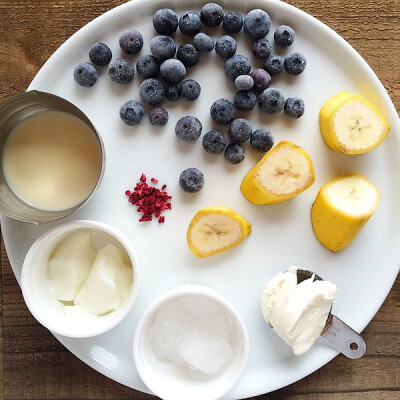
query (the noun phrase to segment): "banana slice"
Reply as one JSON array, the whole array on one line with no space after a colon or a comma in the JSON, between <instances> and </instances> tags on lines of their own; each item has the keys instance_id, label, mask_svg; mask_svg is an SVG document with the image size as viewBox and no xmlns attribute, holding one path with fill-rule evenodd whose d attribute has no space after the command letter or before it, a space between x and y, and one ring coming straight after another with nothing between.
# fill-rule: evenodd
<instances>
[{"instance_id":1,"label":"banana slice","mask_svg":"<svg viewBox=\"0 0 400 400\"><path fill-rule=\"evenodd\" d=\"M361 96L342 91L331 98L324 104L320 111L320 131L327 145L333 150L347 154L359 154L368 152L377 147L385 138L389 132L390 126L374 105Z\"/></svg>"},{"instance_id":2,"label":"banana slice","mask_svg":"<svg viewBox=\"0 0 400 400\"><path fill-rule=\"evenodd\" d=\"M315 179L315 175L313 165L310 157L302 148L288 141L281 141L260 160L249 172L242 181L241 188L242 193L252 204L273 204L287 200L299 194L304 191L312 185Z\"/></svg>"},{"instance_id":3,"label":"banana slice","mask_svg":"<svg viewBox=\"0 0 400 400\"><path fill-rule=\"evenodd\" d=\"M311 210L311 219L314 232L318 240L328 249L334 252L340 251L347 247L355 238L378 207L381 197L380 193L376 186L361 174L352 174L339 177L322 186L316 198Z\"/></svg>"},{"instance_id":4,"label":"banana slice","mask_svg":"<svg viewBox=\"0 0 400 400\"><path fill-rule=\"evenodd\" d=\"M223 252L241 243L251 232L251 224L234 211L225 207L209 207L200 210L196 213L189 225L187 233L187 242L190 249L197 257L206 257Z\"/></svg>"}]
</instances>

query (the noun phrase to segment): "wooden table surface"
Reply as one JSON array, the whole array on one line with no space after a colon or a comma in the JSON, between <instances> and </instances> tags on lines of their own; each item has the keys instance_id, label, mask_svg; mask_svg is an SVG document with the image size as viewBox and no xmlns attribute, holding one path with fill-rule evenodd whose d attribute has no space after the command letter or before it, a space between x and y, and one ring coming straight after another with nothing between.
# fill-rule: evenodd
<instances>
[{"instance_id":1,"label":"wooden table surface","mask_svg":"<svg viewBox=\"0 0 400 400\"><path fill-rule=\"evenodd\" d=\"M99 399L154 399L154 397L127 388L101 375L76 358L31 316L24 303L20 289L14 277L3 244L1 248L0 325L0 399L11 400L32 399ZM25 90L36 73L54 51L73 33L92 19L123 2L116 0L38 0L34 1L18 0L0 0L0 99ZM327 365L300 381L272 393L261 395L257 399L325 400L400 399L400 281L399 277L382 307L363 333L368 345L366 355L360 359L351 361L340 355ZM318 18L348 40L373 68L387 90L398 111L400 107L400 0L377 1L373 0L289 0L288 2Z\"/></svg>"}]
</instances>

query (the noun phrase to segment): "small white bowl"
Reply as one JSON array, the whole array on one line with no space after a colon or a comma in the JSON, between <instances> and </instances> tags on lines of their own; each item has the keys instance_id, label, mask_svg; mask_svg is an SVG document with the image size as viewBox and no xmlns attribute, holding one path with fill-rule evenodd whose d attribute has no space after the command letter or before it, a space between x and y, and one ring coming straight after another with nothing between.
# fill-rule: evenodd
<instances>
[{"instance_id":1,"label":"small white bowl","mask_svg":"<svg viewBox=\"0 0 400 400\"><path fill-rule=\"evenodd\" d=\"M249 342L247 330L239 314L234 308L221 294L210 288L200 285L182 285L170 290L159 298L145 311L136 328L133 346L134 359L137 370L145 385L157 396L165 400L216 400L221 398L233 388L241 377L247 364L249 349ZM229 342L233 351L233 357L221 373L211 377L195 375L187 366L178 366L167 360L159 360L150 340L150 330L157 312L161 307L171 300L188 296L199 296L210 300L221 306L228 314L232 322L232 333Z\"/></svg>"},{"instance_id":2,"label":"small white bowl","mask_svg":"<svg viewBox=\"0 0 400 400\"><path fill-rule=\"evenodd\" d=\"M94 221L84 220L77 220L60 225L46 232L37 239L28 251L23 264L21 276L21 287L24 299L32 315L43 325L51 331L64 336L78 338L91 337L106 332L115 326L128 314L136 300L138 293L140 281L140 269L138 257L134 246L126 236L116 229L106 224ZM91 234L93 249L96 251L110 243L121 249L130 259L133 270L133 280L132 287L124 303L114 311L102 316L97 316L86 313L82 316L66 314L64 306L54 295L48 276L48 261L53 251L60 242L69 235L77 230L83 230Z\"/></svg>"}]
</instances>

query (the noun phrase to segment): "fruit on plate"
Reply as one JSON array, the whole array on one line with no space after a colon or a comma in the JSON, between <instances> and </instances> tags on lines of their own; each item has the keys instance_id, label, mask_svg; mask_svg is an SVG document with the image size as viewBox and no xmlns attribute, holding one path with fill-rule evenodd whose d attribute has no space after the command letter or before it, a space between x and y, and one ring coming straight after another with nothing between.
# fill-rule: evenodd
<instances>
[{"instance_id":1,"label":"fruit on plate","mask_svg":"<svg viewBox=\"0 0 400 400\"><path fill-rule=\"evenodd\" d=\"M315 178L314 168L310 157L304 149L288 141L281 141L264 156L248 173L243 180L240 188L242 193L248 201L254 204L275 204L289 199L301 193L311 186L314 182Z\"/></svg>"},{"instance_id":2,"label":"fruit on plate","mask_svg":"<svg viewBox=\"0 0 400 400\"><path fill-rule=\"evenodd\" d=\"M355 238L378 207L381 197L380 193L376 186L361 174L351 174L349 175L341 176L333 180L322 186L313 204L311 211L311 217L313 229L317 238L325 247L333 252L339 252L348 246Z\"/></svg>"},{"instance_id":3,"label":"fruit on plate","mask_svg":"<svg viewBox=\"0 0 400 400\"><path fill-rule=\"evenodd\" d=\"M378 146L385 138L389 132L390 126L376 107L367 100L361 96L344 91L342 91L330 98L323 106L320 111L319 120L321 133L327 145L333 150L341 153L350 154L361 154L372 150Z\"/></svg>"},{"instance_id":4,"label":"fruit on plate","mask_svg":"<svg viewBox=\"0 0 400 400\"><path fill-rule=\"evenodd\" d=\"M209 207L199 210L195 215L191 221L187 231L187 242L190 249L197 257L206 257L223 252L236 246L242 242L251 232L251 224L233 210L226 207L218 206L216 207Z\"/></svg>"}]
</instances>

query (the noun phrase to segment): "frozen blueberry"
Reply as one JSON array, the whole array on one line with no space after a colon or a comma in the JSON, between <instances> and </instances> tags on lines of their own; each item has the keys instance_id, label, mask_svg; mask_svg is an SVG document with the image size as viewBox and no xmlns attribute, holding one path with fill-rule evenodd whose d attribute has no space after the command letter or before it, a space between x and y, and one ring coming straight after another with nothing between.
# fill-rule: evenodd
<instances>
[{"instance_id":1,"label":"frozen blueberry","mask_svg":"<svg viewBox=\"0 0 400 400\"><path fill-rule=\"evenodd\" d=\"M184 34L193 36L200 32L202 25L200 14L198 12L191 10L192 11L188 11L182 15L179 19L179 27L180 31Z\"/></svg>"},{"instance_id":2,"label":"frozen blueberry","mask_svg":"<svg viewBox=\"0 0 400 400\"><path fill-rule=\"evenodd\" d=\"M119 44L121 48L125 53L130 54L136 54L140 52L143 46L143 38L141 34L141 33L134 29L129 29L122 33L119 39Z\"/></svg>"},{"instance_id":3,"label":"frozen blueberry","mask_svg":"<svg viewBox=\"0 0 400 400\"><path fill-rule=\"evenodd\" d=\"M243 161L245 157L245 152L244 148L241 144L235 143L230 143L226 148L224 154L225 158L229 163L233 164L237 164Z\"/></svg>"},{"instance_id":4,"label":"frozen blueberry","mask_svg":"<svg viewBox=\"0 0 400 400\"><path fill-rule=\"evenodd\" d=\"M145 55L140 57L137 61L136 66L137 71L140 76L145 79L154 77L158 74L159 70L159 64L155 57L151 55Z\"/></svg>"},{"instance_id":5,"label":"frozen blueberry","mask_svg":"<svg viewBox=\"0 0 400 400\"><path fill-rule=\"evenodd\" d=\"M187 67L191 67L197 64L200 58L200 54L197 48L192 44L184 44L179 46L176 57L179 60Z\"/></svg>"},{"instance_id":6,"label":"frozen blueberry","mask_svg":"<svg viewBox=\"0 0 400 400\"><path fill-rule=\"evenodd\" d=\"M236 12L227 12L229 13L225 14L222 22L223 29L228 33L233 34L237 33L242 29L243 25L243 17L240 13Z\"/></svg>"},{"instance_id":7,"label":"frozen blueberry","mask_svg":"<svg viewBox=\"0 0 400 400\"><path fill-rule=\"evenodd\" d=\"M253 89L258 92L261 92L268 88L271 82L271 77L267 71L261 68L258 68L253 70L250 74L250 75L253 79L254 83Z\"/></svg>"},{"instance_id":8,"label":"frozen blueberry","mask_svg":"<svg viewBox=\"0 0 400 400\"><path fill-rule=\"evenodd\" d=\"M228 100L224 99L217 99L212 105L210 109L210 113L213 120L218 124L227 125L234 119L235 115L235 107L233 103Z\"/></svg>"},{"instance_id":9,"label":"frozen blueberry","mask_svg":"<svg viewBox=\"0 0 400 400\"><path fill-rule=\"evenodd\" d=\"M111 79L115 82L122 84L128 84L133 80L135 72L135 67L133 63L126 59L122 58L116 58L110 62L108 69L108 73Z\"/></svg>"},{"instance_id":10,"label":"frozen blueberry","mask_svg":"<svg viewBox=\"0 0 400 400\"><path fill-rule=\"evenodd\" d=\"M271 20L268 14L264 11L260 9L253 9L248 13L244 19L244 32L250 39L255 40L265 37L268 33L271 27Z\"/></svg>"},{"instance_id":11,"label":"frozen blueberry","mask_svg":"<svg viewBox=\"0 0 400 400\"><path fill-rule=\"evenodd\" d=\"M288 55L284 60L284 65L286 72L292 75L297 75L303 72L306 66L306 61L305 56L301 54L296 52Z\"/></svg>"},{"instance_id":12,"label":"frozen blueberry","mask_svg":"<svg viewBox=\"0 0 400 400\"><path fill-rule=\"evenodd\" d=\"M201 88L198 82L192 79L188 79L184 81L183 81L180 87L180 92L181 98L182 98L188 101L193 101L197 99L200 95L201 91Z\"/></svg>"},{"instance_id":13,"label":"frozen blueberry","mask_svg":"<svg viewBox=\"0 0 400 400\"><path fill-rule=\"evenodd\" d=\"M232 142L241 143L247 141L250 137L252 133L252 126L249 122L249 121L243 118L237 118L239 119L234 119L231 123L229 127L229 135Z\"/></svg>"},{"instance_id":14,"label":"frozen blueberry","mask_svg":"<svg viewBox=\"0 0 400 400\"><path fill-rule=\"evenodd\" d=\"M211 27L215 27L219 25L222 21L224 16L224 14L223 10L221 6L215 3L209 3L204 5L200 12L201 20L205 26Z\"/></svg>"},{"instance_id":15,"label":"frozen blueberry","mask_svg":"<svg viewBox=\"0 0 400 400\"><path fill-rule=\"evenodd\" d=\"M99 66L103 66L108 65L112 58L112 52L110 48L105 44L100 42L97 43L93 44L89 52L89 58L92 62L94 64Z\"/></svg>"},{"instance_id":16,"label":"frozen blueberry","mask_svg":"<svg viewBox=\"0 0 400 400\"><path fill-rule=\"evenodd\" d=\"M284 113L288 116L293 118L297 118L301 117L304 113L304 102L301 98L297 97L289 97L286 101L284 107Z\"/></svg>"},{"instance_id":17,"label":"frozen blueberry","mask_svg":"<svg viewBox=\"0 0 400 400\"><path fill-rule=\"evenodd\" d=\"M198 33L194 37L193 41L196 48L201 52L211 52L214 48L214 40L208 35L202 32Z\"/></svg>"},{"instance_id":18,"label":"frozen blueberry","mask_svg":"<svg viewBox=\"0 0 400 400\"><path fill-rule=\"evenodd\" d=\"M168 59L163 62L160 66L160 75L166 82L171 83L178 83L182 81L186 74L186 69L183 63L176 59Z\"/></svg>"},{"instance_id":19,"label":"frozen blueberry","mask_svg":"<svg viewBox=\"0 0 400 400\"><path fill-rule=\"evenodd\" d=\"M73 75L75 80L78 84L82 86L89 87L93 86L97 81L98 77L98 73L95 67L90 63L86 62L82 62L77 65L74 69Z\"/></svg>"},{"instance_id":20,"label":"frozen blueberry","mask_svg":"<svg viewBox=\"0 0 400 400\"><path fill-rule=\"evenodd\" d=\"M265 152L269 151L272 147L274 143L274 139L270 131L268 131L265 129L256 129L252 134L250 138L250 144L253 149L259 152Z\"/></svg>"},{"instance_id":21,"label":"frozen blueberry","mask_svg":"<svg viewBox=\"0 0 400 400\"><path fill-rule=\"evenodd\" d=\"M161 35L171 35L177 30L178 26L178 18L174 11L165 7L164 9L160 9L154 14L153 19L153 25L156 31Z\"/></svg>"},{"instance_id":22,"label":"frozen blueberry","mask_svg":"<svg viewBox=\"0 0 400 400\"><path fill-rule=\"evenodd\" d=\"M274 40L277 45L281 47L287 47L291 45L293 43L295 34L294 30L290 26L284 25L282 25L278 27L274 33Z\"/></svg>"},{"instance_id":23,"label":"frozen blueberry","mask_svg":"<svg viewBox=\"0 0 400 400\"><path fill-rule=\"evenodd\" d=\"M131 126L140 124L143 118L144 114L144 110L142 105L138 102L134 100L130 100L126 102L120 107L119 115L120 113L120 117L125 123L126 124Z\"/></svg>"},{"instance_id":24,"label":"frozen blueberry","mask_svg":"<svg viewBox=\"0 0 400 400\"><path fill-rule=\"evenodd\" d=\"M166 98L170 101L177 101L180 97L180 91L179 86L175 85L172 85L165 88L165 94Z\"/></svg>"},{"instance_id":25,"label":"frozen blueberry","mask_svg":"<svg viewBox=\"0 0 400 400\"><path fill-rule=\"evenodd\" d=\"M218 154L224 151L225 147L226 147L227 143L225 136L220 132L215 130L214 130L207 132L203 137L202 143L205 151L212 154Z\"/></svg>"},{"instance_id":26,"label":"frozen blueberry","mask_svg":"<svg viewBox=\"0 0 400 400\"><path fill-rule=\"evenodd\" d=\"M240 111L248 111L252 110L255 106L257 102L257 97L253 91L241 90L240 90L235 94L234 99L234 104L236 108Z\"/></svg>"},{"instance_id":27,"label":"frozen blueberry","mask_svg":"<svg viewBox=\"0 0 400 400\"><path fill-rule=\"evenodd\" d=\"M271 114L278 113L283 110L285 101L282 91L280 89L272 88L268 88L262 92L258 99L258 103L261 110Z\"/></svg>"},{"instance_id":28,"label":"frozen blueberry","mask_svg":"<svg viewBox=\"0 0 400 400\"><path fill-rule=\"evenodd\" d=\"M185 116L178 120L175 127L175 132L177 137L181 140L187 142L193 142L197 140L200 136L202 131L202 125L200 121L196 117L192 116Z\"/></svg>"},{"instance_id":29,"label":"frozen blueberry","mask_svg":"<svg viewBox=\"0 0 400 400\"><path fill-rule=\"evenodd\" d=\"M236 52L237 48L237 43L236 41L233 37L226 35L219 37L216 42L215 47L215 52L222 58L227 59L233 56Z\"/></svg>"},{"instance_id":30,"label":"frozen blueberry","mask_svg":"<svg viewBox=\"0 0 400 400\"><path fill-rule=\"evenodd\" d=\"M141 84L139 88L139 94L141 98L144 103L152 105L156 105L160 104L163 100L165 96L165 91L162 84L159 80L152 78L144 80Z\"/></svg>"},{"instance_id":31,"label":"frozen blueberry","mask_svg":"<svg viewBox=\"0 0 400 400\"><path fill-rule=\"evenodd\" d=\"M150 42L150 49L153 56L158 59L163 60L169 59L174 57L176 52L176 45L174 41L171 37L164 35L158 35L153 38Z\"/></svg>"},{"instance_id":32,"label":"frozen blueberry","mask_svg":"<svg viewBox=\"0 0 400 400\"><path fill-rule=\"evenodd\" d=\"M204 177L203 173L199 170L195 168L189 168L180 173L179 184L183 191L190 193L197 193L203 188L204 184Z\"/></svg>"},{"instance_id":33,"label":"frozen blueberry","mask_svg":"<svg viewBox=\"0 0 400 400\"><path fill-rule=\"evenodd\" d=\"M256 58L264 60L271 54L272 48L272 47L270 43L266 37L253 41L252 52L253 54Z\"/></svg>"},{"instance_id":34,"label":"frozen blueberry","mask_svg":"<svg viewBox=\"0 0 400 400\"><path fill-rule=\"evenodd\" d=\"M251 70L251 65L247 57L243 56L244 55L235 54L225 62L225 71L227 76L231 81L235 81L236 78L241 75L248 75Z\"/></svg>"},{"instance_id":35,"label":"frozen blueberry","mask_svg":"<svg viewBox=\"0 0 400 400\"><path fill-rule=\"evenodd\" d=\"M159 126L163 126L167 124L169 117L167 110L161 107L155 107L150 111L149 116L150 121L152 125Z\"/></svg>"},{"instance_id":36,"label":"frozen blueberry","mask_svg":"<svg viewBox=\"0 0 400 400\"><path fill-rule=\"evenodd\" d=\"M278 55L270 55L265 61L263 67L271 76L275 76L279 74L283 71L284 67L284 61L282 57Z\"/></svg>"},{"instance_id":37,"label":"frozen blueberry","mask_svg":"<svg viewBox=\"0 0 400 400\"><path fill-rule=\"evenodd\" d=\"M235 80L235 86L240 90L251 90L254 84L254 82L253 78L249 75L239 75Z\"/></svg>"}]
</instances>

